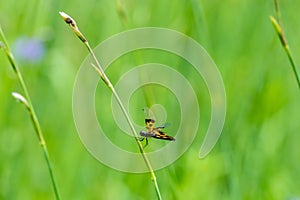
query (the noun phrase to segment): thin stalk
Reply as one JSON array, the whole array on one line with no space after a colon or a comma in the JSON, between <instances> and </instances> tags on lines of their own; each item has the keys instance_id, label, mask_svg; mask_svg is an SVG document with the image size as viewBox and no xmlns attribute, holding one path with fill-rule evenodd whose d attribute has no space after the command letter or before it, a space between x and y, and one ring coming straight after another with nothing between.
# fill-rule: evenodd
<instances>
[{"instance_id":1,"label":"thin stalk","mask_svg":"<svg viewBox=\"0 0 300 200\"><path fill-rule=\"evenodd\" d=\"M288 57L290 63L292 67L294 75L295 75L299 90L300 88L300 76L298 71L298 67L297 67L295 62L292 56L287 40L284 33L283 29L279 7L277 0L274 0L275 12L276 12L277 20L272 16L270 16L271 23L272 23L275 30L278 36L285 51Z\"/></svg>"},{"instance_id":2,"label":"thin stalk","mask_svg":"<svg viewBox=\"0 0 300 200\"><path fill-rule=\"evenodd\" d=\"M141 154L150 173L151 177L152 180L154 184L157 197L160 200L162 199L161 195L156 178L154 171L150 162L146 154L142 144L139 139L138 135L122 102L118 94L108 78L104 72L102 67L95 55L87 40L84 36L79 30L76 24L76 23L70 16L63 12L59 12L64 21L68 24L69 24L73 31L84 44L85 45L96 64L96 65L92 64L92 65L96 70L101 78L111 91L116 99L129 125L132 132L133 132L134 138L139 148Z\"/></svg>"},{"instance_id":3,"label":"thin stalk","mask_svg":"<svg viewBox=\"0 0 300 200\"><path fill-rule=\"evenodd\" d=\"M38 138L40 144L42 148L49 172L52 184L56 198L58 200L60 199L53 172L49 154L47 148L41 128L37 117L35 113L34 108L32 103L25 83L23 79L22 75L16 62L10 50L9 49L6 39L1 27L0 28L0 33L3 40L3 43L0 44L1 48L3 48L6 55L18 79L25 96L24 99L19 99L23 97L18 95L17 93L13 93L13 96L24 103L28 111L33 125Z\"/></svg>"}]
</instances>

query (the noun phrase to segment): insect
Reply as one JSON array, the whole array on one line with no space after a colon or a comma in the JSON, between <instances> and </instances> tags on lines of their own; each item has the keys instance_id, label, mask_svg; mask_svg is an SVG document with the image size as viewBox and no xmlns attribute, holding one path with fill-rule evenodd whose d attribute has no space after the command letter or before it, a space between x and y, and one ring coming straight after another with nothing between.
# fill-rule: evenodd
<instances>
[{"instance_id":1,"label":"insect","mask_svg":"<svg viewBox=\"0 0 300 200\"><path fill-rule=\"evenodd\" d=\"M165 124L161 126L155 127L154 128L155 122L154 118L146 117L145 122L146 123L146 127L147 131L140 131L140 135L143 137L139 140L142 141L145 139L146 139L146 143L144 146L145 148L148 144L148 137L150 137L158 139L173 141L175 141L175 138L171 136L166 135L165 132L161 131L169 124Z\"/></svg>"}]
</instances>

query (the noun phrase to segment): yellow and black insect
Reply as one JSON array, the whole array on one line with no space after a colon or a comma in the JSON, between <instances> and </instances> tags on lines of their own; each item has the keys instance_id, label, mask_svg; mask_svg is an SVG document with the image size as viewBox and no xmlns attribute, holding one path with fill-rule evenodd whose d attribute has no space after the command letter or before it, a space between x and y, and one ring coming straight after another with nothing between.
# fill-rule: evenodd
<instances>
[{"instance_id":1,"label":"yellow and black insect","mask_svg":"<svg viewBox=\"0 0 300 200\"><path fill-rule=\"evenodd\" d=\"M145 146L149 145L148 144L148 137L150 137L158 139L173 141L175 141L175 138L171 136L166 135L165 132L161 131L169 124L165 124L161 126L155 127L154 128L155 122L155 120L150 118L146 118L145 120L146 126L147 131L140 131L140 135L142 136L141 140L142 142L145 138L146 139L146 143Z\"/></svg>"}]
</instances>

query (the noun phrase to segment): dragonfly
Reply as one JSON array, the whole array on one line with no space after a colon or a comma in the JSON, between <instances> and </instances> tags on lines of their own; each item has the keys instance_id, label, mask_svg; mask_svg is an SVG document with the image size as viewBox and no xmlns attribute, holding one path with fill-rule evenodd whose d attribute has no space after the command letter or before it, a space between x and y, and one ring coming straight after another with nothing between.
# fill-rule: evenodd
<instances>
[{"instance_id":1,"label":"dragonfly","mask_svg":"<svg viewBox=\"0 0 300 200\"><path fill-rule=\"evenodd\" d=\"M170 124L166 124L156 127L155 126L155 120L152 118L154 117L146 117L145 120L146 127L147 131L142 130L141 132L140 130L140 135L143 137L139 140L142 141L145 139L146 139L146 143L144 146L145 148L148 144L148 138L150 137L158 139L173 141L175 141L175 138L171 136L164 134L166 133L161 130L163 129L169 125Z\"/></svg>"}]
</instances>

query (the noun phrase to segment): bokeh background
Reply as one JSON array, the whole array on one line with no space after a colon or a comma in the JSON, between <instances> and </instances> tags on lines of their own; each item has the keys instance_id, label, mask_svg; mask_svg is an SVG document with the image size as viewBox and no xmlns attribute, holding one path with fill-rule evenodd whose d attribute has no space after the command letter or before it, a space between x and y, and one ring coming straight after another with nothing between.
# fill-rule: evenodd
<instances>
[{"instance_id":1,"label":"bokeh background","mask_svg":"<svg viewBox=\"0 0 300 200\"><path fill-rule=\"evenodd\" d=\"M93 47L113 35L128 29L149 26L169 28L179 31L193 38L205 48L217 65L223 78L227 95L227 113L225 125L220 139L210 155L202 160L198 159L199 149L210 119L210 107L209 94L201 78L190 68L186 62L164 52L146 50L122 57L111 66L107 72L114 84L123 73L136 65L151 62L163 63L173 66L189 79L197 94L201 116L198 136L184 155L170 166L156 172L163 199L300 199L300 151L299 144L300 116L299 103L300 95L291 67L269 20L269 16L275 14L272 0L224 1L211 0L167 1L107 0L67 1L39 1L35 0L19 1L14 0L8 1L0 0L0 23L18 62L28 88L46 139L60 193L62 199L156 199L155 191L149 174L130 174L116 171L100 163L89 154L79 139L72 116L72 92L77 70L88 53L85 48L61 19L58 12L63 11L73 16ZM4 53L0 53L0 199L55 199L44 157L26 110L12 98L11 92L22 90ZM168 129L170 134L177 128L180 119L174 98L166 92L164 88L156 85L135 93L129 110L136 123L143 124L143 116L140 107L157 103L165 104L172 127ZM299 62L300 48L299 1L288 0L279 2L285 30L295 60ZM121 132L110 117L109 102L104 100L109 97L109 91L100 82L96 98L99 120L111 134L111 140L125 148L134 149L134 142L126 143L122 142ZM151 140L149 150L154 150L165 142Z\"/></svg>"}]
</instances>

